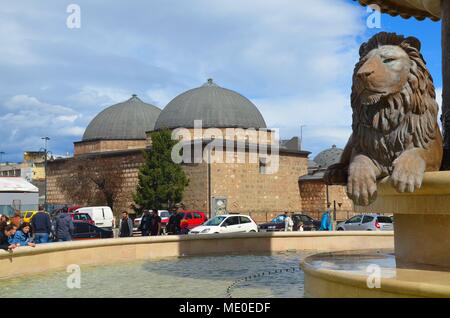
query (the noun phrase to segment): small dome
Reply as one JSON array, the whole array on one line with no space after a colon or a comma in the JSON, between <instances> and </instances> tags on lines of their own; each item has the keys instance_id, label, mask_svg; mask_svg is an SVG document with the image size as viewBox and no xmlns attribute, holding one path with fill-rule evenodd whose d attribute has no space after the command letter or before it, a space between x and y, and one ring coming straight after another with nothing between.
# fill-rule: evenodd
<instances>
[{"instance_id":1,"label":"small dome","mask_svg":"<svg viewBox=\"0 0 450 318\"><path fill-rule=\"evenodd\" d=\"M105 109L101 112L91 121L86 129L82 139L83 141L100 140L127 140L146 139L146 132L154 129L155 123L161 111L158 107L145 103L134 94L129 100L109 107Z\"/></svg>"},{"instance_id":2,"label":"small dome","mask_svg":"<svg viewBox=\"0 0 450 318\"><path fill-rule=\"evenodd\" d=\"M339 163L341 156L343 152L343 149L337 148L335 144L332 147L321 152L314 158L314 162L318 164L321 168L326 168L334 164Z\"/></svg>"},{"instance_id":3,"label":"small dome","mask_svg":"<svg viewBox=\"0 0 450 318\"><path fill-rule=\"evenodd\" d=\"M249 100L243 96L231 90L220 87L214 83L211 78L203 86L189 90L177 96L164 108L155 125L155 130L164 129L166 128L171 129L183 127L190 128L194 128L194 120L202 120L202 128L256 128L266 128L266 124L263 117L255 105Z\"/></svg>"}]
</instances>

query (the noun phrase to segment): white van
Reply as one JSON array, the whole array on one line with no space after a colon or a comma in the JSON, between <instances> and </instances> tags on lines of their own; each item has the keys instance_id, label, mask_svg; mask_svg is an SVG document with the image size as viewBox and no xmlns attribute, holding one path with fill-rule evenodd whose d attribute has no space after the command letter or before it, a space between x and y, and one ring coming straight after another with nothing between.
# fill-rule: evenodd
<instances>
[{"instance_id":1,"label":"white van","mask_svg":"<svg viewBox=\"0 0 450 318\"><path fill-rule=\"evenodd\" d=\"M75 213L87 213L95 223L95 225L101 228L109 228L111 229L114 225L114 218L113 213L110 207L106 206L102 206L98 207L88 207L80 208L75 211Z\"/></svg>"}]
</instances>

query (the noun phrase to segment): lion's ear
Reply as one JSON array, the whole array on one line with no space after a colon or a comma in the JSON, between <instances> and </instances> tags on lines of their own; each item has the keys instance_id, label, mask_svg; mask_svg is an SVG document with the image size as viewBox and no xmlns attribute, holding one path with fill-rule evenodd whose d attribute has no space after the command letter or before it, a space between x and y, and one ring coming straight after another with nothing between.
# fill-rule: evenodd
<instances>
[{"instance_id":1,"label":"lion's ear","mask_svg":"<svg viewBox=\"0 0 450 318\"><path fill-rule=\"evenodd\" d=\"M411 46L415 48L420 52L421 48L421 44L420 40L415 37L414 37L410 36L412 37L408 37L403 41L409 44Z\"/></svg>"}]
</instances>

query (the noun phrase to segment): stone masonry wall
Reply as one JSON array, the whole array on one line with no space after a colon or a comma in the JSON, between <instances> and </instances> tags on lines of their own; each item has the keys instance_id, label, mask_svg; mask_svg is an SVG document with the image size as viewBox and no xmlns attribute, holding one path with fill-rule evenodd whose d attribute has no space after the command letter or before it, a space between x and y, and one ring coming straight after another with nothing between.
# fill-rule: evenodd
<instances>
[{"instance_id":1,"label":"stone masonry wall","mask_svg":"<svg viewBox=\"0 0 450 318\"><path fill-rule=\"evenodd\" d=\"M146 140L98 140L96 141L92 141L78 142L74 143L74 155L76 156L84 154L94 153L98 153L112 151L120 151L136 149L144 149L146 146Z\"/></svg>"},{"instance_id":2,"label":"stone masonry wall","mask_svg":"<svg viewBox=\"0 0 450 318\"><path fill-rule=\"evenodd\" d=\"M236 212L250 214L257 219L266 219L266 213L272 213L275 211L282 212L286 211L293 212L301 211L302 205L298 184L298 177L307 173L307 159L304 157L284 154L280 154L279 158L279 171L273 174L266 174L260 173L259 163L241 163L212 163L211 171L212 196L227 198L227 208L228 212Z\"/></svg>"},{"instance_id":3,"label":"stone masonry wall","mask_svg":"<svg viewBox=\"0 0 450 318\"><path fill-rule=\"evenodd\" d=\"M97 162L96 169L117 169L121 171L123 179L122 187L119 193L114 209L115 214L125 210L132 212L131 204L133 203L132 193L134 193L138 180L138 171L143 162L143 154L137 150L129 153L124 153L120 155L108 156L101 156L95 157L95 161ZM65 197L58 184L58 178L62 176L66 176L72 173L69 171L71 162L76 159L70 158L72 159L56 160L48 163L48 202L51 204L75 204L84 205L89 203L87 202L71 202L71 200ZM77 180L73 180L73 182L77 182Z\"/></svg>"}]
</instances>

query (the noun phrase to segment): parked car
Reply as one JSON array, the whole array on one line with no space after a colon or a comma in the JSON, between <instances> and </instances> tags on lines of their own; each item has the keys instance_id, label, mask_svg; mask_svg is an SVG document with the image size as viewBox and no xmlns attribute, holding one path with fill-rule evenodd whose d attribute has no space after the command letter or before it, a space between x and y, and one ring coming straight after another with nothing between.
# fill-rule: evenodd
<instances>
[{"instance_id":1,"label":"parked car","mask_svg":"<svg viewBox=\"0 0 450 318\"><path fill-rule=\"evenodd\" d=\"M161 227L162 231L165 231L165 227L167 224L171 214L168 210L158 210L158 214L161 219ZM133 220L133 231L138 231L138 228L141 222L142 217L138 217Z\"/></svg>"},{"instance_id":2,"label":"parked car","mask_svg":"<svg viewBox=\"0 0 450 318\"><path fill-rule=\"evenodd\" d=\"M252 220L250 216L244 215L229 214L227 215L219 215L212 218L203 224L192 229L188 234L209 234L228 233L251 232L258 232L258 227L256 223Z\"/></svg>"},{"instance_id":3,"label":"parked car","mask_svg":"<svg viewBox=\"0 0 450 318\"><path fill-rule=\"evenodd\" d=\"M294 231L297 231L299 227L299 223L302 222L303 224L304 231L314 231L319 230L320 226L320 221L315 220L309 216L305 214L295 214L292 216L294 224ZM279 215L267 223L261 224L258 229L263 232L284 231L285 229L285 223L284 221L286 216L284 215Z\"/></svg>"},{"instance_id":4,"label":"parked car","mask_svg":"<svg viewBox=\"0 0 450 318\"><path fill-rule=\"evenodd\" d=\"M95 223L96 226L103 228L111 229L114 225L114 218L113 213L110 207L104 206L101 206L97 207L86 207L80 208L75 211L75 213L87 213L90 217Z\"/></svg>"},{"instance_id":5,"label":"parked car","mask_svg":"<svg viewBox=\"0 0 450 318\"><path fill-rule=\"evenodd\" d=\"M82 221L74 221L74 227L73 240L81 240L96 239L113 238L113 232L111 229L101 228L92 224Z\"/></svg>"},{"instance_id":6,"label":"parked car","mask_svg":"<svg viewBox=\"0 0 450 318\"><path fill-rule=\"evenodd\" d=\"M71 215L72 220L77 221L84 222L95 225L95 222L93 221L88 213L84 213L80 212L81 213L69 213L70 217Z\"/></svg>"},{"instance_id":7,"label":"parked car","mask_svg":"<svg viewBox=\"0 0 450 318\"><path fill-rule=\"evenodd\" d=\"M354 216L346 221L342 222L337 225L337 230L340 231L393 231L393 222L391 217L374 214L362 214Z\"/></svg>"},{"instance_id":8,"label":"parked car","mask_svg":"<svg viewBox=\"0 0 450 318\"><path fill-rule=\"evenodd\" d=\"M180 222L187 222L187 229L192 229L205 223L208 219L205 213L197 210L183 210L179 212L178 212L182 217L182 221Z\"/></svg>"}]
</instances>

